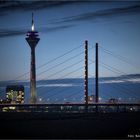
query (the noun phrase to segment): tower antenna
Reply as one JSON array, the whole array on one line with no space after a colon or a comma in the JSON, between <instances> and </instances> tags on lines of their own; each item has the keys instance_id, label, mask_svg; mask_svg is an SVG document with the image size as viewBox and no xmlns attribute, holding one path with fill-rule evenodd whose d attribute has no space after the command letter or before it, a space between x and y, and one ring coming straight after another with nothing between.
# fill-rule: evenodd
<instances>
[{"instance_id":1,"label":"tower antenna","mask_svg":"<svg viewBox=\"0 0 140 140\"><path fill-rule=\"evenodd\" d=\"M32 12L32 23L31 30L34 31L35 31L34 20L34 14Z\"/></svg>"}]
</instances>

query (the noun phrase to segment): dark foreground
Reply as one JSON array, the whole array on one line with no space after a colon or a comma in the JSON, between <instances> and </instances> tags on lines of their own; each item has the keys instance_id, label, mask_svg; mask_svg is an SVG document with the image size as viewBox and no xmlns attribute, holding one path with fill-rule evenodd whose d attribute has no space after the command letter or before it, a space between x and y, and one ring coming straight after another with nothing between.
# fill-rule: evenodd
<instances>
[{"instance_id":1,"label":"dark foreground","mask_svg":"<svg viewBox=\"0 0 140 140\"><path fill-rule=\"evenodd\" d=\"M33 139L37 138L62 139L74 139L72 138L79 139L87 139L100 138L107 139L112 138L110 139L116 138L120 139L121 138L125 139L129 138L139 138L140 140L140 113L138 112L124 113L95 113L89 114L81 113L83 114L73 113L60 113L39 113L35 112L31 113L17 112L7 112L3 113L0 113L0 138L18 138L33 138Z\"/></svg>"}]
</instances>

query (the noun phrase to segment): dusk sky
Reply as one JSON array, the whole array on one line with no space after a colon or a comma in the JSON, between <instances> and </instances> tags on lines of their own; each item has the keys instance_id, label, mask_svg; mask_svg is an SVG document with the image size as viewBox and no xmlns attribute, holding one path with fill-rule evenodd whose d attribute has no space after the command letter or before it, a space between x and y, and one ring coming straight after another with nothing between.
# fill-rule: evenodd
<instances>
[{"instance_id":1,"label":"dusk sky","mask_svg":"<svg viewBox=\"0 0 140 140\"><path fill-rule=\"evenodd\" d=\"M103 77L116 76L123 74L136 74L140 73L140 6L140 2L115 2L107 1L109 2L85 1L81 2L75 1L55 1L51 2L47 1L2 1L0 4L0 74L0 80L14 80L25 73L30 71L30 48L25 39L27 31L31 30L31 19L32 11L34 14L35 29L39 32L40 41L36 48L36 68L41 67L37 71L37 80L42 79L49 79L58 78L66 74L79 68L84 65L84 54L78 55L79 53L84 52L84 45L85 39L89 41L89 63L95 60L95 51L94 47L96 42L99 43L99 58L100 62L115 68L121 72L119 74L110 71L101 65L99 66L100 73L99 75ZM74 48L79 46L79 48L49 64L48 62L66 53ZM77 72L67 76L68 77L80 77L84 72L84 68ZM89 65L89 76L94 76L94 64ZM47 71L47 69L51 68L60 63L66 61L67 62L62 65ZM19 80L24 80L29 79L29 74L20 78ZM69 68L58 74L54 74L69 66ZM110 55L104 51L107 50L111 51L113 55ZM73 59L67 61L70 57L77 56ZM120 58L112 56L118 54ZM78 64L72 67L76 62ZM46 70L47 72L41 73Z\"/></svg>"}]
</instances>

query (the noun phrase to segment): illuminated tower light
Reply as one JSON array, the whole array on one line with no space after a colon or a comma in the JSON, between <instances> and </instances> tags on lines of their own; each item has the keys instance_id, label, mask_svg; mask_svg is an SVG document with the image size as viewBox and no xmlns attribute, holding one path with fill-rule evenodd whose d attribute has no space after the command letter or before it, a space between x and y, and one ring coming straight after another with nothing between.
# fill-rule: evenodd
<instances>
[{"instance_id":1,"label":"illuminated tower light","mask_svg":"<svg viewBox=\"0 0 140 140\"><path fill-rule=\"evenodd\" d=\"M33 17L33 12L32 14L32 24L31 29L34 33L35 29Z\"/></svg>"}]
</instances>

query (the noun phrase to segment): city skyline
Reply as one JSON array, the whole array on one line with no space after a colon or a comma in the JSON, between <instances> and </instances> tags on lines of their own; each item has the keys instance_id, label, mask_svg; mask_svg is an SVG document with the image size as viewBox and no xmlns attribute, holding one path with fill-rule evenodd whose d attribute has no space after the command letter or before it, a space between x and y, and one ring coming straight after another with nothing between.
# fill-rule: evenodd
<instances>
[{"instance_id":1,"label":"city skyline","mask_svg":"<svg viewBox=\"0 0 140 140\"><path fill-rule=\"evenodd\" d=\"M101 0L97 1L91 0L74 0L70 1L66 0L57 1L44 0L46 1L34 0L30 1L16 0L0 0L0 65L0 115L1 133L0 138L14 138L18 139L23 138L48 139L70 139L98 139L134 138L140 138L140 85L140 25L140 1L111 1Z\"/></svg>"},{"instance_id":2,"label":"city skyline","mask_svg":"<svg viewBox=\"0 0 140 140\"><path fill-rule=\"evenodd\" d=\"M94 47L96 42L99 43L99 60L104 63L108 65L116 68L123 73L130 74L135 74L140 73L139 68L140 63L139 60L140 43L139 38L140 33L139 26L140 22L139 18L140 4L139 2L92 2L94 1L81 2L77 1L73 2L64 1L66 2L54 2L52 3L47 1L41 2L25 2L19 1L19 3L15 2L10 2L2 3L0 9L1 13L0 15L1 19L0 28L1 26L0 37L0 62L2 65L0 71L0 81L12 80L16 80L16 77L23 75L25 73L30 71L30 50L25 40L26 31L31 30L31 15L33 11L35 15L35 28L39 33L41 39L36 50L36 66L37 68L45 64L45 66L40 69L37 69L37 80L50 79L56 79L74 70L73 67L61 73L54 76L49 76L61 70L61 68L55 67L52 72L45 69L50 68L66 60L72 56L76 56L80 52L84 51L84 44L85 40L89 40L89 48ZM84 56L83 54L78 57L70 61L62 66L64 68L71 65L75 62L80 63L75 66L76 69L84 65ZM114 53L124 57L131 64L128 64L116 59L102 51L102 47ZM117 74L110 71L101 66L100 66L99 70L100 74L99 76L104 77L118 76L122 74ZM55 58L62 55L72 49L79 46L79 48L71 53L70 55L57 60L47 65L47 64L46 63ZM89 49L89 59L94 62L95 54L95 49ZM94 76L94 65L89 65L89 77ZM71 75L65 78L71 78L76 77L83 74L83 69L79 72ZM22 77L18 80L24 80L29 79L29 75L27 75ZM45 74L40 74L40 73L46 70ZM14 5L14 8L11 7Z\"/></svg>"}]
</instances>

